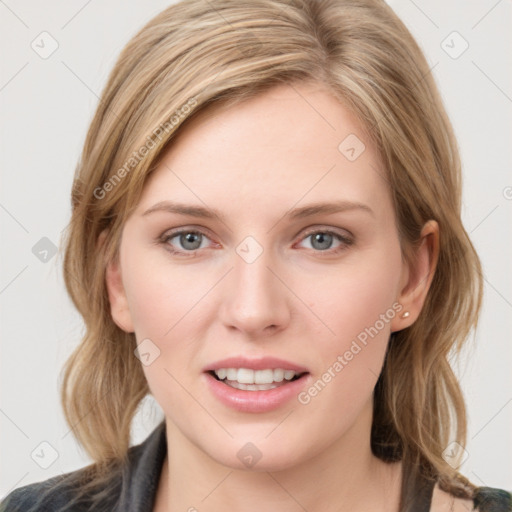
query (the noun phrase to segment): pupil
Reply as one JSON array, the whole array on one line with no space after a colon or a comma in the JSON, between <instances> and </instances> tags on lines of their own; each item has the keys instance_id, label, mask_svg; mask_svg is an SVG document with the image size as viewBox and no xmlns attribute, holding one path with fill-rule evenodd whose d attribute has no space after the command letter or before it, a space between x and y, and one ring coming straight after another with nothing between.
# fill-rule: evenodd
<instances>
[{"instance_id":1,"label":"pupil","mask_svg":"<svg viewBox=\"0 0 512 512\"><path fill-rule=\"evenodd\" d=\"M184 235L181 235L181 238L180 243L181 241L183 247L194 250L195 249L199 248L200 244L199 234L197 233L188 233ZM189 245L186 244L192 244L192 247ZM195 242L194 238L196 238Z\"/></svg>"},{"instance_id":2,"label":"pupil","mask_svg":"<svg viewBox=\"0 0 512 512\"><path fill-rule=\"evenodd\" d=\"M332 242L332 235L331 235L327 233L318 233L313 236L313 247L318 248L316 249L324 250L329 248ZM319 241L320 247L314 245Z\"/></svg>"}]
</instances>

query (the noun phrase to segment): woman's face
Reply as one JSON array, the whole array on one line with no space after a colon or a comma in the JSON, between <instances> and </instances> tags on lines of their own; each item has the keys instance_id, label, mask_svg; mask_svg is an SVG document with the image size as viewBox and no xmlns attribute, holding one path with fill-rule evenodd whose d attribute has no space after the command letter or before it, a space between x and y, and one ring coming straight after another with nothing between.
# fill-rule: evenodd
<instances>
[{"instance_id":1,"label":"woman's face","mask_svg":"<svg viewBox=\"0 0 512 512\"><path fill-rule=\"evenodd\" d=\"M144 371L152 393L166 415L169 438L229 467L269 470L285 469L329 450L357 450L369 442L373 390L383 363L390 332L405 327L398 301L409 276L402 259L391 197L379 157L353 116L320 85L280 86L242 104L194 120L178 137L147 182L138 207L124 225L119 262L110 266L107 275L113 318L123 330L135 332Z\"/></svg>"}]
</instances>

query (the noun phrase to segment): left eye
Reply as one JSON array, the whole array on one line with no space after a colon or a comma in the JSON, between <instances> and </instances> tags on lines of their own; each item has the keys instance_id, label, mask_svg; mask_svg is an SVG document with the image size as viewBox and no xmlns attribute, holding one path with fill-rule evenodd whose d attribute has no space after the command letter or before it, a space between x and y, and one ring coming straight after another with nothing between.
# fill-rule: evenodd
<instances>
[{"instance_id":1,"label":"left eye","mask_svg":"<svg viewBox=\"0 0 512 512\"><path fill-rule=\"evenodd\" d=\"M338 240L339 244L338 247L335 247L332 252L336 252L345 248L346 246L351 245L352 241L347 237L335 232L325 230L323 231L316 231L308 234L301 240L311 240L311 248L321 252L330 250L335 240Z\"/></svg>"}]
</instances>

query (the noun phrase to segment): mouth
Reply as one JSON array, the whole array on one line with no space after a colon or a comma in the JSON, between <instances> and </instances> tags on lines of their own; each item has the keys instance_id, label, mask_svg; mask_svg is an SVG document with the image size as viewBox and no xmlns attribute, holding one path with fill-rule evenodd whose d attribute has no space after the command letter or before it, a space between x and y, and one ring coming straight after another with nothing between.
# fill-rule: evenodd
<instances>
[{"instance_id":1,"label":"mouth","mask_svg":"<svg viewBox=\"0 0 512 512\"><path fill-rule=\"evenodd\" d=\"M237 368L231 367L229 368L221 368L207 371L212 377L230 387L235 389L247 391L266 391L284 386L299 379L309 372L305 372L279 368L271 368L255 370L248 368Z\"/></svg>"},{"instance_id":2,"label":"mouth","mask_svg":"<svg viewBox=\"0 0 512 512\"><path fill-rule=\"evenodd\" d=\"M264 413L279 409L290 403L310 382L312 377L308 369L285 360L272 357L265 357L257 359L242 357L232 357L215 362L203 369L208 390L221 404L239 412L248 413Z\"/></svg>"},{"instance_id":3,"label":"mouth","mask_svg":"<svg viewBox=\"0 0 512 512\"><path fill-rule=\"evenodd\" d=\"M223 405L240 412L247 413L260 413L271 412L287 405L310 383L312 376L307 368L283 359L267 356L259 358L250 358L243 356L235 356L225 359L219 360L203 368L203 374L206 378L205 382L210 394Z\"/></svg>"}]
</instances>

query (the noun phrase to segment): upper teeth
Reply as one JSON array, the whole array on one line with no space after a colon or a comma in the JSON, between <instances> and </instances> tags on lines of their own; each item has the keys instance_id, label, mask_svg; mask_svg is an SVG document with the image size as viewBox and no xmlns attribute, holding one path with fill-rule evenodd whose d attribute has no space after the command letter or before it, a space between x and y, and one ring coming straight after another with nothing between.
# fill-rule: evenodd
<instances>
[{"instance_id":1,"label":"upper teeth","mask_svg":"<svg viewBox=\"0 0 512 512\"><path fill-rule=\"evenodd\" d=\"M226 378L231 381L237 381L244 384L269 384L273 382L282 382L283 379L290 380L300 373L291 370L275 369L256 370L244 368L221 368L213 371L221 381Z\"/></svg>"}]
</instances>

